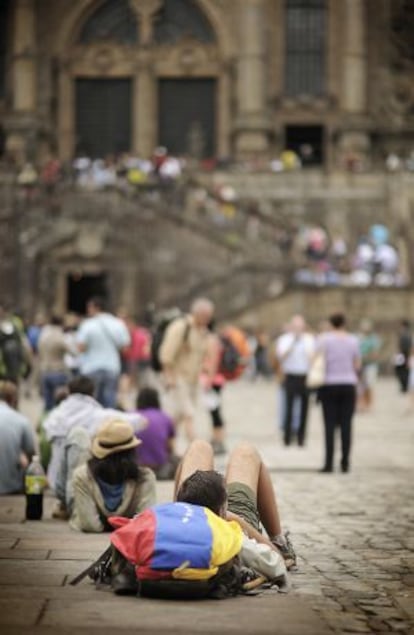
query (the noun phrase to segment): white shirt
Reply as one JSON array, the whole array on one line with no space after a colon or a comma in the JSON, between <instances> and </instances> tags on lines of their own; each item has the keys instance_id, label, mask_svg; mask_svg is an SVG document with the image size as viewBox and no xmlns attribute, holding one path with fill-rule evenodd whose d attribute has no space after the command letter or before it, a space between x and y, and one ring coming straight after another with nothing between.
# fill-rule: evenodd
<instances>
[{"instance_id":1,"label":"white shirt","mask_svg":"<svg viewBox=\"0 0 414 635\"><path fill-rule=\"evenodd\" d=\"M286 566L282 555L267 545L262 543L258 543L255 539L244 536L241 550L239 554L241 565L254 569L258 574L263 575L270 580L281 578L283 582L282 586L288 585Z\"/></svg>"},{"instance_id":2,"label":"white shirt","mask_svg":"<svg viewBox=\"0 0 414 635\"><path fill-rule=\"evenodd\" d=\"M119 350L124 347L129 345L130 341L130 336L127 328L123 321L116 317L108 313L101 313L93 317L86 319L80 326L76 336L76 342L86 345L86 350L80 355L80 370L82 374L88 374L100 370L106 370L116 375L120 373L121 367Z\"/></svg>"},{"instance_id":3,"label":"white shirt","mask_svg":"<svg viewBox=\"0 0 414 635\"><path fill-rule=\"evenodd\" d=\"M276 342L276 356L281 362L282 369L286 374L301 375L307 374L310 366L310 361L315 350L315 339L312 334L304 333L297 336L292 333L286 333L279 337ZM284 357L289 350L290 352Z\"/></svg>"}]
</instances>

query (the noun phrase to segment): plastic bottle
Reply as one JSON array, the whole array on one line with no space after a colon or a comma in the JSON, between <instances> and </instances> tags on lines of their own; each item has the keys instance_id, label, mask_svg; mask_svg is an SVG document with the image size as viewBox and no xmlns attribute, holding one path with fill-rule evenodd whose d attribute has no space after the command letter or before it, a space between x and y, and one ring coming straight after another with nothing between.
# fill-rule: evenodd
<instances>
[{"instance_id":1,"label":"plastic bottle","mask_svg":"<svg viewBox=\"0 0 414 635\"><path fill-rule=\"evenodd\" d=\"M43 510L43 493L47 483L46 476L38 455L34 455L31 462L26 471L25 478L26 511L26 520L39 520L42 518Z\"/></svg>"}]
</instances>

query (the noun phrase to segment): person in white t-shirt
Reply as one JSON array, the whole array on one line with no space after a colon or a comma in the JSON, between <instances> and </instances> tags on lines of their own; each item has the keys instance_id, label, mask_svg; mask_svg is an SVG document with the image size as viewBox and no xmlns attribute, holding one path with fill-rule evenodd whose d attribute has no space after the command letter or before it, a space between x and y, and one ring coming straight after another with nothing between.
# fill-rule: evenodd
<instances>
[{"instance_id":1,"label":"person in white t-shirt","mask_svg":"<svg viewBox=\"0 0 414 635\"><path fill-rule=\"evenodd\" d=\"M280 336L276 342L276 356L281 366L284 377L284 385L286 397L286 402L284 426L284 445L290 445L292 437L292 429L293 409L295 400L300 400L300 422L297 434L298 445L303 447L305 440L309 394L306 385L306 378L315 349L315 340L312 334L306 332L306 323L302 316L296 314L290 321L287 332Z\"/></svg>"},{"instance_id":2,"label":"person in white t-shirt","mask_svg":"<svg viewBox=\"0 0 414 635\"><path fill-rule=\"evenodd\" d=\"M82 322L77 332L76 337L77 346L81 354L79 362L80 373L91 378L95 384L96 398L101 405L107 408L112 408L116 407L118 385L121 369L120 351L131 343L128 329L122 320L105 311L103 299L95 296L87 302L87 310L88 318Z\"/></svg>"}]
</instances>

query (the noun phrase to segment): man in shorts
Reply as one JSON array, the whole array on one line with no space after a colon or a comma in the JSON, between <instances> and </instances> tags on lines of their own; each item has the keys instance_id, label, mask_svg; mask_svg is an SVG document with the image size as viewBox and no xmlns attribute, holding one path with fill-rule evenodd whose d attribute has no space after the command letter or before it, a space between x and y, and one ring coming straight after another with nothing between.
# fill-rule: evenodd
<instances>
[{"instance_id":1,"label":"man in shorts","mask_svg":"<svg viewBox=\"0 0 414 635\"><path fill-rule=\"evenodd\" d=\"M287 534L283 534L275 495L270 475L257 450L247 442L241 443L231 452L225 478L213 470L214 460L211 444L201 440L195 440L189 447L176 473L174 500L208 507L215 513L229 520L236 520L240 525L245 535L241 555L242 562L269 578L276 577L275 573L284 569L280 565L280 553L288 570L296 567L296 556ZM267 535L260 532L263 525Z\"/></svg>"},{"instance_id":2,"label":"man in shorts","mask_svg":"<svg viewBox=\"0 0 414 635\"><path fill-rule=\"evenodd\" d=\"M194 419L200 374L207 351L209 339L208 326L214 315L214 305L209 299L199 298L192 303L190 313L173 321L168 327L160 348L160 359L162 366L163 401L166 412L178 425L182 424L188 441L192 441L194 437Z\"/></svg>"}]
</instances>

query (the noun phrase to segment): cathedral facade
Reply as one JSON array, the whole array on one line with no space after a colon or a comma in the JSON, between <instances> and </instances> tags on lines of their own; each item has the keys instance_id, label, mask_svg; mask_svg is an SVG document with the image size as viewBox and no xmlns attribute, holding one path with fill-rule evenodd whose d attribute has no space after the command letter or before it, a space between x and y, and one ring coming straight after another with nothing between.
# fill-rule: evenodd
<instances>
[{"instance_id":1,"label":"cathedral facade","mask_svg":"<svg viewBox=\"0 0 414 635\"><path fill-rule=\"evenodd\" d=\"M221 158L271 158L287 147L296 151L308 148L310 163L340 170L353 153L371 166L391 153L407 153L414 138L414 2L405 0L2 0L0 7L0 101L1 151L18 161L39 159L53 152L66 161L81 153L96 157L127 151L148 158L156 146L166 146L171 154Z\"/></svg>"}]
</instances>

